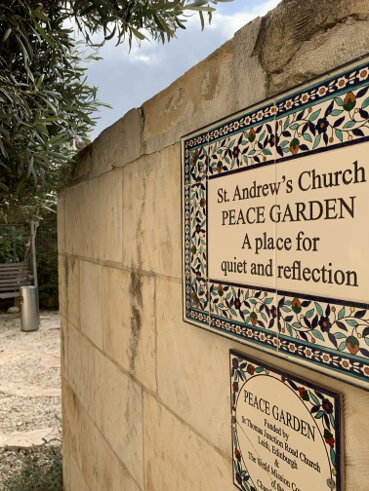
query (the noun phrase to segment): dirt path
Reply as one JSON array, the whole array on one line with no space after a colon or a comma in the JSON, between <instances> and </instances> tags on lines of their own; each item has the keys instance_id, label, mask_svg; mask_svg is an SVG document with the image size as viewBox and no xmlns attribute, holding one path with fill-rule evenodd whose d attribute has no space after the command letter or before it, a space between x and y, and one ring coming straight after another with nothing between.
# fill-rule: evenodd
<instances>
[{"instance_id":1,"label":"dirt path","mask_svg":"<svg viewBox=\"0 0 369 491\"><path fill-rule=\"evenodd\" d=\"M20 449L28 448L56 438L61 439L60 361L60 324L58 312L42 312L40 330L28 334L20 330L20 319L19 314L0 314L0 490L2 480L8 473L10 468L17 466L17 454Z\"/></svg>"}]
</instances>

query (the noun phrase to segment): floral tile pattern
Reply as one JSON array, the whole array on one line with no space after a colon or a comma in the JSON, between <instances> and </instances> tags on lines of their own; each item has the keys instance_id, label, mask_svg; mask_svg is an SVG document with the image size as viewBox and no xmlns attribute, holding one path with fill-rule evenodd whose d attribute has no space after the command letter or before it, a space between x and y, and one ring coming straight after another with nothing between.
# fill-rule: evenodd
<instances>
[{"instance_id":1,"label":"floral tile pattern","mask_svg":"<svg viewBox=\"0 0 369 491\"><path fill-rule=\"evenodd\" d=\"M279 349L292 355L300 357L336 370L347 372L357 376L369 378L369 367L367 361L369 357L369 311L363 308L337 304L333 302L325 302L312 299L306 299L285 295L278 295L278 329L280 333L279 342Z\"/></svg>"},{"instance_id":2,"label":"floral tile pattern","mask_svg":"<svg viewBox=\"0 0 369 491\"><path fill-rule=\"evenodd\" d=\"M360 61L356 67L338 70L324 79L297 89L293 92L240 113L182 139L183 177L183 243L184 317L191 323L199 323L210 330L238 340L243 343L256 343L263 349L283 352L297 362L325 371L330 370L337 376L343 375L344 380L369 388L369 303L360 303L310 296L296 292L278 292L273 284L265 290L246 284L238 285L224 284L219 280L208 277L208 180L238 172L243 173L256 166L278 166L279 162L290 161L308 155L369 141L369 61Z\"/></svg>"},{"instance_id":3,"label":"floral tile pattern","mask_svg":"<svg viewBox=\"0 0 369 491\"><path fill-rule=\"evenodd\" d=\"M276 131L277 153L279 157L290 157L308 152L325 150L341 143L350 143L359 138L369 137L369 85L336 96L319 103L302 108L277 119Z\"/></svg>"},{"instance_id":4,"label":"floral tile pattern","mask_svg":"<svg viewBox=\"0 0 369 491\"><path fill-rule=\"evenodd\" d=\"M209 319L202 314L208 311L209 304L208 297L207 270L207 242L206 238L207 224L207 204L206 193L207 189L206 180L202 180L193 185L184 187L184 229L185 233L184 250L184 263L185 269L184 273L185 295L185 316L191 319L207 324Z\"/></svg>"},{"instance_id":5,"label":"floral tile pattern","mask_svg":"<svg viewBox=\"0 0 369 491\"><path fill-rule=\"evenodd\" d=\"M225 173L245 167L261 164L274 159L274 154L273 149L275 142L274 125L269 123L258 124L237 132L230 136L226 136L209 144L209 163L208 176Z\"/></svg>"}]
</instances>

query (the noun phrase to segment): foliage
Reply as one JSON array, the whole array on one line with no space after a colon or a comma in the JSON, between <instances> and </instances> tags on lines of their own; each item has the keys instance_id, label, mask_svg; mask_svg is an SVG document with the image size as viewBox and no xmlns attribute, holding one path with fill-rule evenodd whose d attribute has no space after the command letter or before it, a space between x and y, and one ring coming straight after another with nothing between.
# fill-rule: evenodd
<instances>
[{"instance_id":1,"label":"foliage","mask_svg":"<svg viewBox=\"0 0 369 491\"><path fill-rule=\"evenodd\" d=\"M56 213L48 213L43 216L43 220L39 224L36 235L36 247L37 269L38 280L39 302L41 308L58 308L58 256L57 252Z\"/></svg>"},{"instance_id":2,"label":"foliage","mask_svg":"<svg viewBox=\"0 0 369 491\"><path fill-rule=\"evenodd\" d=\"M83 58L71 26L75 24L83 35L87 43L92 45L95 34L102 33L104 42L114 38L117 44L123 43L127 38L130 44L134 38L141 40L147 37L164 42L173 38L177 29L185 27L186 14L196 9L200 14L201 22L204 27L204 13L209 14L209 21L214 8L210 6L224 0L76 0L72 1L60 0L3 0L0 5L0 215L8 216L13 209L21 207L24 215L34 217L40 208L54 206L56 192L68 179L73 155L79 143L87 141L89 132L94 124L93 114L101 104L96 99L96 89L88 86L86 80L86 68L81 66Z\"/></svg>"},{"instance_id":3,"label":"foliage","mask_svg":"<svg viewBox=\"0 0 369 491\"><path fill-rule=\"evenodd\" d=\"M0 264L9 263L24 262L28 248L29 233L28 228L21 226L0 226Z\"/></svg>"},{"instance_id":4,"label":"foliage","mask_svg":"<svg viewBox=\"0 0 369 491\"><path fill-rule=\"evenodd\" d=\"M49 309L58 307L58 259L57 252L55 251L51 253L42 252L37 255L38 279L39 303L41 308Z\"/></svg>"},{"instance_id":5,"label":"foliage","mask_svg":"<svg viewBox=\"0 0 369 491\"><path fill-rule=\"evenodd\" d=\"M47 443L41 447L33 449L22 455L22 465L20 471L11 476L4 484L5 491L63 491L62 458L61 446L54 446Z\"/></svg>"},{"instance_id":6,"label":"foliage","mask_svg":"<svg viewBox=\"0 0 369 491\"><path fill-rule=\"evenodd\" d=\"M186 29L186 13L193 11L199 12L202 28L205 26L204 12L208 14L209 23L215 9L211 6L221 2L228 2L233 0L122 0L118 1L112 0L105 0L101 3L97 0L80 0L71 3L71 11L78 26L87 40L91 42L91 36L102 31L105 40L116 39L117 45L122 43L128 35L130 45L133 38L142 40L148 37L165 42L173 38L178 28Z\"/></svg>"},{"instance_id":7,"label":"foliage","mask_svg":"<svg viewBox=\"0 0 369 491\"><path fill-rule=\"evenodd\" d=\"M84 80L85 70L80 67L80 57L71 29L65 28L65 16L55 1L51 3L46 13L37 2L18 0L5 0L0 7L0 38L2 42L0 46L0 200L3 214L8 215L9 209L25 204L23 200L27 198L25 212L30 215L42 204L52 202L58 185L62 183L67 173L67 165L73 152L73 144L76 139L86 139L92 124L91 114L97 107L95 96L95 89L88 87Z\"/></svg>"}]
</instances>

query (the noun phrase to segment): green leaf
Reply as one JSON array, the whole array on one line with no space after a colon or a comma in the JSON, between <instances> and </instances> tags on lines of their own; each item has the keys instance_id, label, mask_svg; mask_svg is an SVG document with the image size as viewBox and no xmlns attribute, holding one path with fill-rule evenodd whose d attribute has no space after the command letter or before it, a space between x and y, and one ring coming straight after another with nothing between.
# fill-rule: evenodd
<instances>
[{"instance_id":1,"label":"green leaf","mask_svg":"<svg viewBox=\"0 0 369 491\"><path fill-rule=\"evenodd\" d=\"M344 342L341 342L338 348L338 351L343 352L346 348L346 341L342 341Z\"/></svg>"},{"instance_id":2,"label":"green leaf","mask_svg":"<svg viewBox=\"0 0 369 491\"><path fill-rule=\"evenodd\" d=\"M347 122L346 122L344 126L342 127L345 129L349 129L355 126L356 122L352 120L351 120Z\"/></svg>"},{"instance_id":3,"label":"green leaf","mask_svg":"<svg viewBox=\"0 0 369 491\"><path fill-rule=\"evenodd\" d=\"M272 155L272 153L270 149L266 148L265 147L262 151L263 154L266 155Z\"/></svg>"},{"instance_id":4,"label":"green leaf","mask_svg":"<svg viewBox=\"0 0 369 491\"><path fill-rule=\"evenodd\" d=\"M343 111L344 110L335 109L331 112L331 116L336 116L340 115Z\"/></svg>"},{"instance_id":5,"label":"green leaf","mask_svg":"<svg viewBox=\"0 0 369 491\"><path fill-rule=\"evenodd\" d=\"M315 311L313 310L315 309L312 309L308 311L305 315L307 318L311 318L313 316Z\"/></svg>"},{"instance_id":6,"label":"green leaf","mask_svg":"<svg viewBox=\"0 0 369 491\"><path fill-rule=\"evenodd\" d=\"M320 403L318 399L312 391L309 391L310 398L311 398L315 405L320 405Z\"/></svg>"},{"instance_id":7,"label":"green leaf","mask_svg":"<svg viewBox=\"0 0 369 491\"><path fill-rule=\"evenodd\" d=\"M369 97L367 98L363 101L362 107L361 105L362 109L364 109L369 106Z\"/></svg>"},{"instance_id":8,"label":"green leaf","mask_svg":"<svg viewBox=\"0 0 369 491\"><path fill-rule=\"evenodd\" d=\"M342 142L343 142L343 135L342 131L336 128L335 131L335 133L338 139Z\"/></svg>"},{"instance_id":9,"label":"green leaf","mask_svg":"<svg viewBox=\"0 0 369 491\"><path fill-rule=\"evenodd\" d=\"M318 302L314 302L314 305L317 312L319 316L322 316L323 315L323 311L321 306Z\"/></svg>"},{"instance_id":10,"label":"green leaf","mask_svg":"<svg viewBox=\"0 0 369 491\"><path fill-rule=\"evenodd\" d=\"M315 121L318 117L321 111L321 109L319 109L317 110L310 115L308 119L311 121Z\"/></svg>"},{"instance_id":11,"label":"green leaf","mask_svg":"<svg viewBox=\"0 0 369 491\"><path fill-rule=\"evenodd\" d=\"M319 134L315 137L313 147L311 148L316 149L314 148L318 147L319 144L321 140L321 134Z\"/></svg>"},{"instance_id":12,"label":"green leaf","mask_svg":"<svg viewBox=\"0 0 369 491\"><path fill-rule=\"evenodd\" d=\"M272 303L273 299L273 297L266 297L263 301L263 303L268 305L268 304Z\"/></svg>"},{"instance_id":13,"label":"green leaf","mask_svg":"<svg viewBox=\"0 0 369 491\"><path fill-rule=\"evenodd\" d=\"M313 329L312 332L315 337L323 341L324 341L324 337L321 332L317 329Z\"/></svg>"}]
</instances>

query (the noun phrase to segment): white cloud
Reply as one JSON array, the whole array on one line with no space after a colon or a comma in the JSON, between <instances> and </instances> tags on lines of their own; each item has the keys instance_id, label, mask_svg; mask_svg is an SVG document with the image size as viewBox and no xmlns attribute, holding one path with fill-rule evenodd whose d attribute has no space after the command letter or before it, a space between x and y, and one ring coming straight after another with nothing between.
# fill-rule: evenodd
<instances>
[{"instance_id":1,"label":"white cloud","mask_svg":"<svg viewBox=\"0 0 369 491\"><path fill-rule=\"evenodd\" d=\"M192 66L204 58L222 44L233 36L234 32L256 17L264 15L278 4L281 0L260 0L261 3L246 6L233 13L223 13L219 6L211 24L202 33L197 15L189 18L186 31L178 31L177 38L167 45L161 45L155 42L144 41L140 45L134 44L130 52L127 46L116 46L111 42L106 44L99 53L103 60L90 63L88 73L89 83L98 87L98 93L99 99L111 104L112 110L102 108L99 114L101 118L91 137L96 137L101 130L115 121L131 108L139 106L146 100L167 86ZM237 0L233 3L237 8Z\"/></svg>"}]
</instances>

